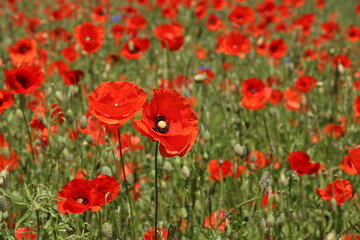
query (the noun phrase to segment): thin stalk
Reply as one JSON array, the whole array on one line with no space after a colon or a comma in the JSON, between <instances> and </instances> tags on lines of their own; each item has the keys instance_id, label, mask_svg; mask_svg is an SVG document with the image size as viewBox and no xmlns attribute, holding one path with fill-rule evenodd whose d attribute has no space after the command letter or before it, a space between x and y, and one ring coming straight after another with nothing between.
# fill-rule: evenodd
<instances>
[{"instance_id":1,"label":"thin stalk","mask_svg":"<svg viewBox=\"0 0 360 240\"><path fill-rule=\"evenodd\" d=\"M38 239L42 239L40 237L40 232L41 234L40 229L40 221L39 210L36 211L37 226L37 235Z\"/></svg>"},{"instance_id":2,"label":"thin stalk","mask_svg":"<svg viewBox=\"0 0 360 240\"><path fill-rule=\"evenodd\" d=\"M158 161L157 157L158 153L159 143L160 142L156 141L155 158L155 240L158 240L157 236L158 232L157 230L158 220Z\"/></svg>"},{"instance_id":3,"label":"thin stalk","mask_svg":"<svg viewBox=\"0 0 360 240\"><path fill-rule=\"evenodd\" d=\"M126 178L124 162L123 158L122 149L120 133L120 128L118 128L118 132L117 130L118 136L119 148L121 164L122 166L123 177L125 182L125 186L127 194L128 201L130 209L130 213L131 219L130 218L132 233L132 238L135 239L136 239L135 234L135 232L133 220L133 216L132 205L129 192L127 178Z\"/></svg>"},{"instance_id":4,"label":"thin stalk","mask_svg":"<svg viewBox=\"0 0 360 240\"><path fill-rule=\"evenodd\" d=\"M25 106L24 100L25 102L25 100L23 96L20 96L20 106L22 113L26 128L26 129L28 136L31 150L32 160L34 165L35 161L35 158L33 146L32 139L28 123L24 110ZM27 162L26 160L25 168L27 169L28 160Z\"/></svg>"}]
</instances>

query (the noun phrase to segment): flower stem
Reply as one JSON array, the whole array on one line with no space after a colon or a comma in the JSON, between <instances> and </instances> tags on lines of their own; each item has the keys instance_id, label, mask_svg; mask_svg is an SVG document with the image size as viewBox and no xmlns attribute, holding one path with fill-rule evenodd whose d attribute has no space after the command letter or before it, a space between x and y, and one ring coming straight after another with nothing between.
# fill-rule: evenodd
<instances>
[{"instance_id":1,"label":"flower stem","mask_svg":"<svg viewBox=\"0 0 360 240\"><path fill-rule=\"evenodd\" d=\"M133 220L133 216L132 205L129 192L127 178L126 178L124 162L123 158L122 149L120 133L120 128L118 128L118 132L117 130L118 136L119 148L121 164L122 166L123 177L125 182L125 186L127 194L128 201L130 209L130 213L131 219L130 218L132 233L132 238L135 239L136 239L135 234L134 224Z\"/></svg>"},{"instance_id":2,"label":"flower stem","mask_svg":"<svg viewBox=\"0 0 360 240\"><path fill-rule=\"evenodd\" d=\"M20 106L23 117L25 123L26 129L28 136L31 150L32 160L33 161L32 164L36 163L35 162L35 158L33 146L32 139L29 127L28 122L26 118L25 111L24 112L25 104L25 100L23 96L21 94L20 99ZM27 167L28 161L26 161L25 166L26 169L28 169Z\"/></svg>"},{"instance_id":3,"label":"flower stem","mask_svg":"<svg viewBox=\"0 0 360 240\"><path fill-rule=\"evenodd\" d=\"M158 216L158 158L157 160L158 153L159 143L160 142L156 141L155 158L155 240L158 240L157 235L158 231L157 233Z\"/></svg>"}]
</instances>

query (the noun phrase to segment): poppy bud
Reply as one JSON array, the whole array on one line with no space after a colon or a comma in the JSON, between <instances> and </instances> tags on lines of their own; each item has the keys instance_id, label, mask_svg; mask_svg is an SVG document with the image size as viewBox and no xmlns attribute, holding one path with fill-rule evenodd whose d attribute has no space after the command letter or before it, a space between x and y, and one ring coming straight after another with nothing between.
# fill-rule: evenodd
<instances>
[{"instance_id":1,"label":"poppy bud","mask_svg":"<svg viewBox=\"0 0 360 240\"><path fill-rule=\"evenodd\" d=\"M3 195L0 195L0 211L3 212L7 211L8 207L8 203L6 199Z\"/></svg>"},{"instance_id":2,"label":"poppy bud","mask_svg":"<svg viewBox=\"0 0 360 240\"><path fill-rule=\"evenodd\" d=\"M112 176L112 173L111 169L107 166L102 166L100 172L101 174L105 175Z\"/></svg>"},{"instance_id":3,"label":"poppy bud","mask_svg":"<svg viewBox=\"0 0 360 240\"><path fill-rule=\"evenodd\" d=\"M66 120L70 123L74 122L73 121L73 115L74 117L72 110L71 109L67 109L66 112Z\"/></svg>"},{"instance_id":4,"label":"poppy bud","mask_svg":"<svg viewBox=\"0 0 360 240\"><path fill-rule=\"evenodd\" d=\"M85 129L87 127L87 123L88 123L87 119L85 115L83 115L82 117L81 115L80 122L80 127L81 129Z\"/></svg>"},{"instance_id":5,"label":"poppy bud","mask_svg":"<svg viewBox=\"0 0 360 240\"><path fill-rule=\"evenodd\" d=\"M203 155L204 160L205 159L209 159L208 153L206 151Z\"/></svg>"},{"instance_id":6,"label":"poppy bud","mask_svg":"<svg viewBox=\"0 0 360 240\"><path fill-rule=\"evenodd\" d=\"M283 212L281 213L280 214L277 218L276 220L276 224L281 225L283 225L285 221L285 215Z\"/></svg>"},{"instance_id":7,"label":"poppy bud","mask_svg":"<svg viewBox=\"0 0 360 240\"><path fill-rule=\"evenodd\" d=\"M87 143L91 144L94 140L92 136L91 135L87 135L85 140L86 140Z\"/></svg>"},{"instance_id":8,"label":"poppy bud","mask_svg":"<svg viewBox=\"0 0 360 240\"><path fill-rule=\"evenodd\" d=\"M65 140L63 136L58 136L57 141L58 148L61 150L65 147Z\"/></svg>"},{"instance_id":9,"label":"poppy bud","mask_svg":"<svg viewBox=\"0 0 360 240\"><path fill-rule=\"evenodd\" d=\"M187 218L188 214L186 208L181 208L180 212L180 216L183 218Z\"/></svg>"},{"instance_id":10,"label":"poppy bud","mask_svg":"<svg viewBox=\"0 0 360 240\"><path fill-rule=\"evenodd\" d=\"M271 227L275 225L275 219L273 215L271 214L269 215L268 215L266 219L266 223L268 227Z\"/></svg>"},{"instance_id":11,"label":"poppy bud","mask_svg":"<svg viewBox=\"0 0 360 240\"><path fill-rule=\"evenodd\" d=\"M168 161L166 161L163 166L164 171L169 172L170 172L174 169L173 168L170 162Z\"/></svg>"},{"instance_id":12,"label":"poppy bud","mask_svg":"<svg viewBox=\"0 0 360 240\"><path fill-rule=\"evenodd\" d=\"M266 223L266 221L263 217L260 221L260 229L264 235L265 233L266 235L267 230Z\"/></svg>"},{"instance_id":13,"label":"poppy bud","mask_svg":"<svg viewBox=\"0 0 360 240\"><path fill-rule=\"evenodd\" d=\"M61 91L56 91L55 94L55 96L59 102L63 102L64 101L64 97Z\"/></svg>"},{"instance_id":14,"label":"poppy bud","mask_svg":"<svg viewBox=\"0 0 360 240\"><path fill-rule=\"evenodd\" d=\"M23 118L23 114L21 110L22 109L16 109L15 113L16 117L21 118Z\"/></svg>"},{"instance_id":15,"label":"poppy bud","mask_svg":"<svg viewBox=\"0 0 360 240\"><path fill-rule=\"evenodd\" d=\"M101 232L104 237L110 240L111 239L113 238L113 225L111 223L107 222L106 222L102 225L101 229Z\"/></svg>"},{"instance_id":16,"label":"poppy bud","mask_svg":"<svg viewBox=\"0 0 360 240\"><path fill-rule=\"evenodd\" d=\"M256 162L257 158L255 154L253 153L251 153L250 156L250 161L252 162Z\"/></svg>"},{"instance_id":17,"label":"poppy bud","mask_svg":"<svg viewBox=\"0 0 360 240\"><path fill-rule=\"evenodd\" d=\"M344 74L345 69L343 65L340 63L337 65L337 68L338 72L342 74L343 72Z\"/></svg>"},{"instance_id":18,"label":"poppy bud","mask_svg":"<svg viewBox=\"0 0 360 240\"><path fill-rule=\"evenodd\" d=\"M133 185L134 183L134 179L135 181L134 176L131 172L127 178L128 185Z\"/></svg>"},{"instance_id":19,"label":"poppy bud","mask_svg":"<svg viewBox=\"0 0 360 240\"><path fill-rule=\"evenodd\" d=\"M335 231L334 230L330 230L332 231L330 232L325 236L324 240L336 240L337 239L337 235Z\"/></svg>"},{"instance_id":20,"label":"poppy bud","mask_svg":"<svg viewBox=\"0 0 360 240\"><path fill-rule=\"evenodd\" d=\"M187 166L183 166L182 171L181 171L184 178L188 178L190 175L190 171L188 167Z\"/></svg>"},{"instance_id":21,"label":"poppy bud","mask_svg":"<svg viewBox=\"0 0 360 240\"><path fill-rule=\"evenodd\" d=\"M234 147L234 150L235 154L241 158L245 158L247 151L245 146L241 146L240 144L236 144Z\"/></svg>"},{"instance_id":22,"label":"poppy bud","mask_svg":"<svg viewBox=\"0 0 360 240\"><path fill-rule=\"evenodd\" d=\"M289 181L289 180L287 176L283 173L281 173L279 179L279 183L282 185L286 187L287 185L288 187Z\"/></svg>"},{"instance_id":23,"label":"poppy bud","mask_svg":"<svg viewBox=\"0 0 360 240\"><path fill-rule=\"evenodd\" d=\"M207 77L207 75L205 74L196 74L194 77L194 81L197 83L202 83Z\"/></svg>"},{"instance_id":24,"label":"poppy bud","mask_svg":"<svg viewBox=\"0 0 360 240\"><path fill-rule=\"evenodd\" d=\"M5 183L7 179L9 174L8 170L2 170L0 173L0 186L4 184Z\"/></svg>"},{"instance_id":25,"label":"poppy bud","mask_svg":"<svg viewBox=\"0 0 360 240\"><path fill-rule=\"evenodd\" d=\"M207 130L206 130L203 135L204 139L206 140L210 140L211 138L210 132Z\"/></svg>"},{"instance_id":26,"label":"poppy bud","mask_svg":"<svg viewBox=\"0 0 360 240\"><path fill-rule=\"evenodd\" d=\"M243 221L247 221L245 222L249 221L250 217L248 210L245 209L245 211L244 209L242 213Z\"/></svg>"}]
</instances>

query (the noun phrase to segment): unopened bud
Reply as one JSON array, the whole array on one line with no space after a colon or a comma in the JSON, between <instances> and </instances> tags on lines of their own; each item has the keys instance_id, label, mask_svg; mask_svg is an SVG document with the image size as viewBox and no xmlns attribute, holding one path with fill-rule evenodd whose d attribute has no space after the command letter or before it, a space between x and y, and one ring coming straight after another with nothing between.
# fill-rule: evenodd
<instances>
[{"instance_id":1,"label":"unopened bud","mask_svg":"<svg viewBox=\"0 0 360 240\"><path fill-rule=\"evenodd\" d=\"M255 154L253 153L251 153L250 156L250 161L252 162L256 162L257 158Z\"/></svg>"},{"instance_id":2,"label":"unopened bud","mask_svg":"<svg viewBox=\"0 0 360 240\"><path fill-rule=\"evenodd\" d=\"M188 178L190 175L190 171L188 167L187 166L183 166L182 171L181 170L183 177Z\"/></svg>"},{"instance_id":3,"label":"unopened bud","mask_svg":"<svg viewBox=\"0 0 360 240\"><path fill-rule=\"evenodd\" d=\"M164 171L169 172L170 172L174 169L173 168L170 162L168 161L166 161L163 166Z\"/></svg>"},{"instance_id":4,"label":"unopened bud","mask_svg":"<svg viewBox=\"0 0 360 240\"><path fill-rule=\"evenodd\" d=\"M15 114L17 118L23 118L23 114L21 110L22 109L16 109Z\"/></svg>"},{"instance_id":5,"label":"unopened bud","mask_svg":"<svg viewBox=\"0 0 360 240\"><path fill-rule=\"evenodd\" d=\"M335 212L337 209L337 202L335 198L331 198L330 205L332 211Z\"/></svg>"},{"instance_id":6,"label":"unopened bud","mask_svg":"<svg viewBox=\"0 0 360 240\"><path fill-rule=\"evenodd\" d=\"M330 230L332 231L330 232L325 236L324 240L336 240L337 239L337 235L335 231L334 230Z\"/></svg>"},{"instance_id":7,"label":"unopened bud","mask_svg":"<svg viewBox=\"0 0 360 240\"><path fill-rule=\"evenodd\" d=\"M245 146L241 146L240 144L237 144L234 146L234 150L235 154L241 158L244 158L246 155L247 151Z\"/></svg>"},{"instance_id":8,"label":"unopened bud","mask_svg":"<svg viewBox=\"0 0 360 240\"><path fill-rule=\"evenodd\" d=\"M277 218L276 220L276 224L281 225L283 225L285 221L285 215L283 212L281 213L280 214Z\"/></svg>"},{"instance_id":9,"label":"unopened bud","mask_svg":"<svg viewBox=\"0 0 360 240\"><path fill-rule=\"evenodd\" d=\"M86 139L86 143L87 141L90 145L94 140L93 137L91 135L87 135L85 141Z\"/></svg>"},{"instance_id":10,"label":"unopened bud","mask_svg":"<svg viewBox=\"0 0 360 240\"><path fill-rule=\"evenodd\" d=\"M186 218L188 215L187 210L185 208L181 208L180 213L180 214L182 218Z\"/></svg>"},{"instance_id":11,"label":"unopened bud","mask_svg":"<svg viewBox=\"0 0 360 240\"><path fill-rule=\"evenodd\" d=\"M9 173L7 169L6 171L5 169L1 171L0 174L0 186L4 184L5 184L6 180L7 181Z\"/></svg>"},{"instance_id":12,"label":"unopened bud","mask_svg":"<svg viewBox=\"0 0 360 240\"><path fill-rule=\"evenodd\" d=\"M196 74L194 77L194 81L197 83L202 83L207 77L207 75L205 74Z\"/></svg>"},{"instance_id":13,"label":"unopened bud","mask_svg":"<svg viewBox=\"0 0 360 240\"><path fill-rule=\"evenodd\" d=\"M82 117L81 115L80 122L80 127L81 129L85 129L87 126L88 120L87 122L87 118L84 114Z\"/></svg>"},{"instance_id":14,"label":"unopened bud","mask_svg":"<svg viewBox=\"0 0 360 240\"><path fill-rule=\"evenodd\" d=\"M61 91L56 91L55 94L55 96L59 102L63 102L64 101L64 97Z\"/></svg>"},{"instance_id":15,"label":"unopened bud","mask_svg":"<svg viewBox=\"0 0 360 240\"><path fill-rule=\"evenodd\" d=\"M3 195L0 195L0 211L3 212L7 211L8 207L8 203L6 199Z\"/></svg>"},{"instance_id":16,"label":"unopened bud","mask_svg":"<svg viewBox=\"0 0 360 240\"><path fill-rule=\"evenodd\" d=\"M109 240L113 238L113 233L114 233L113 229L113 225L111 223L107 222L106 222L102 225L101 230L101 232L103 236Z\"/></svg>"},{"instance_id":17,"label":"unopened bud","mask_svg":"<svg viewBox=\"0 0 360 240\"><path fill-rule=\"evenodd\" d=\"M269 215L268 215L266 219L266 223L268 227L271 227L275 225L275 219L273 215L271 214Z\"/></svg>"},{"instance_id":18,"label":"unopened bud","mask_svg":"<svg viewBox=\"0 0 360 240\"><path fill-rule=\"evenodd\" d=\"M339 73L342 73L340 74L344 73L345 69L343 65L340 63L337 65L337 71L338 69Z\"/></svg>"},{"instance_id":19,"label":"unopened bud","mask_svg":"<svg viewBox=\"0 0 360 240\"><path fill-rule=\"evenodd\" d=\"M266 234L267 230L266 221L263 217L260 221L260 229L263 234Z\"/></svg>"},{"instance_id":20,"label":"unopened bud","mask_svg":"<svg viewBox=\"0 0 360 240\"><path fill-rule=\"evenodd\" d=\"M210 140L211 139L211 135L209 131L207 130L206 130L203 135L205 140Z\"/></svg>"},{"instance_id":21,"label":"unopened bud","mask_svg":"<svg viewBox=\"0 0 360 240\"><path fill-rule=\"evenodd\" d=\"M286 187L287 185L288 187L289 181L289 180L287 176L283 173L281 173L279 179L279 183L282 185Z\"/></svg>"},{"instance_id":22,"label":"unopened bud","mask_svg":"<svg viewBox=\"0 0 360 240\"><path fill-rule=\"evenodd\" d=\"M112 173L111 169L107 166L102 166L100 172L101 174L105 175L112 176Z\"/></svg>"}]
</instances>

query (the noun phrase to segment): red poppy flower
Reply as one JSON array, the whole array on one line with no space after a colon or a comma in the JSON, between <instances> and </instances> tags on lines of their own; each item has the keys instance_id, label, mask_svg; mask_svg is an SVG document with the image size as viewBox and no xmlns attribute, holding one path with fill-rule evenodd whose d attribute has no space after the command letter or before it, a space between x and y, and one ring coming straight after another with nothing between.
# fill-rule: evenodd
<instances>
[{"instance_id":1,"label":"red poppy flower","mask_svg":"<svg viewBox=\"0 0 360 240\"><path fill-rule=\"evenodd\" d=\"M351 65L351 59L346 56L342 55L337 55L334 59L332 64L333 68L337 68L340 63L344 69L350 67Z\"/></svg>"},{"instance_id":2,"label":"red poppy flower","mask_svg":"<svg viewBox=\"0 0 360 240\"><path fill-rule=\"evenodd\" d=\"M276 196L279 198L280 196L280 194L274 191L271 192L271 194L269 194L269 191L265 191L265 193L263 197L261 203L260 201L260 206L263 206L265 211L267 211L269 207L269 195ZM279 205L274 201L271 201L271 208L274 209Z\"/></svg>"},{"instance_id":3,"label":"red poppy flower","mask_svg":"<svg viewBox=\"0 0 360 240\"><path fill-rule=\"evenodd\" d=\"M68 61L71 62L71 63L76 61L79 55L79 54L78 50L77 52L74 45L71 45L67 47L62 49L61 52L62 56Z\"/></svg>"},{"instance_id":4,"label":"red poppy flower","mask_svg":"<svg viewBox=\"0 0 360 240\"><path fill-rule=\"evenodd\" d=\"M137 59L141 58L144 54L150 47L150 40L145 38L133 38L123 45L123 46L120 53L121 55L128 59Z\"/></svg>"},{"instance_id":5,"label":"red poppy flower","mask_svg":"<svg viewBox=\"0 0 360 240\"><path fill-rule=\"evenodd\" d=\"M210 216L206 216L204 220L204 227L209 227L212 229L217 229L221 231L224 231L226 226L226 222L229 220L225 219L221 224L220 223L224 217L225 217L225 213L224 210L217 210L219 211L212 212ZM221 225L219 226L218 226L219 224Z\"/></svg>"},{"instance_id":6,"label":"red poppy flower","mask_svg":"<svg viewBox=\"0 0 360 240\"><path fill-rule=\"evenodd\" d=\"M221 29L225 28L225 26L221 20L217 15L213 14L210 14L208 18L206 24L208 30L211 31L217 31Z\"/></svg>"},{"instance_id":7,"label":"red poppy flower","mask_svg":"<svg viewBox=\"0 0 360 240\"><path fill-rule=\"evenodd\" d=\"M108 17L108 11L105 7L101 6L96 6L91 14L91 18L95 21L99 23L103 23L107 21Z\"/></svg>"},{"instance_id":8,"label":"red poppy flower","mask_svg":"<svg viewBox=\"0 0 360 240\"><path fill-rule=\"evenodd\" d=\"M285 55L287 50L287 46L285 42L281 39L277 39L272 41L271 42L268 47L268 52L270 57L277 59L281 58Z\"/></svg>"},{"instance_id":9,"label":"red poppy flower","mask_svg":"<svg viewBox=\"0 0 360 240\"><path fill-rule=\"evenodd\" d=\"M125 32L125 27L123 25L119 24L115 24L111 29L111 32L114 39L116 43L119 42L119 41L122 37Z\"/></svg>"},{"instance_id":10,"label":"red poppy flower","mask_svg":"<svg viewBox=\"0 0 360 240\"><path fill-rule=\"evenodd\" d=\"M355 149L351 149L348 155L348 157L352 166L356 169L358 175L359 173L360 175L360 146L356 147Z\"/></svg>"},{"instance_id":11,"label":"red poppy flower","mask_svg":"<svg viewBox=\"0 0 360 240\"><path fill-rule=\"evenodd\" d=\"M11 150L9 156L7 156L4 154L0 153L0 171L4 170L4 169L8 171L12 170L17 168L19 163L20 159L18 155L18 154Z\"/></svg>"},{"instance_id":12,"label":"red poppy flower","mask_svg":"<svg viewBox=\"0 0 360 240\"><path fill-rule=\"evenodd\" d=\"M360 40L360 28L355 26L350 26L348 29L348 38L350 42L356 42Z\"/></svg>"},{"instance_id":13,"label":"red poppy flower","mask_svg":"<svg viewBox=\"0 0 360 240\"><path fill-rule=\"evenodd\" d=\"M58 193L59 198L57 202L58 209L60 213L65 214L73 214L80 213L84 212L89 209L92 211L99 211L103 205L112 201L115 200L120 189L120 185L116 179L112 177L105 175L98 175L97 177L91 180L81 179L73 179L62 188Z\"/></svg>"},{"instance_id":14,"label":"red poppy flower","mask_svg":"<svg viewBox=\"0 0 360 240\"><path fill-rule=\"evenodd\" d=\"M271 89L267 88L265 88L265 85L263 81L259 79L254 78L250 78L245 80L241 83L241 85L243 98L242 99L242 103L245 108L252 110L256 110L264 108L266 106L265 102L270 98L271 93Z\"/></svg>"},{"instance_id":15,"label":"red poppy flower","mask_svg":"<svg viewBox=\"0 0 360 240\"><path fill-rule=\"evenodd\" d=\"M280 90L276 89L271 89L271 93L270 98L268 101L273 105L275 105L281 103L281 102L283 98L283 94Z\"/></svg>"},{"instance_id":16,"label":"red poppy flower","mask_svg":"<svg viewBox=\"0 0 360 240\"><path fill-rule=\"evenodd\" d=\"M75 27L75 37L77 41L81 48L87 52L89 54L93 53L99 50L102 46L104 40L105 34L105 28L102 26L97 26L90 22L86 22L82 24Z\"/></svg>"},{"instance_id":17,"label":"red poppy flower","mask_svg":"<svg viewBox=\"0 0 360 240\"><path fill-rule=\"evenodd\" d=\"M66 86L67 85L77 85L82 78L83 78L84 74L84 72L80 70L69 70L71 71L67 71L62 74L61 75L62 78Z\"/></svg>"},{"instance_id":18,"label":"red poppy flower","mask_svg":"<svg viewBox=\"0 0 360 240\"><path fill-rule=\"evenodd\" d=\"M270 164L270 159L266 158L265 154L261 153L260 151L254 150L247 155L246 162L250 165L250 169L253 170L257 170L262 168Z\"/></svg>"},{"instance_id":19,"label":"red poppy flower","mask_svg":"<svg viewBox=\"0 0 360 240\"><path fill-rule=\"evenodd\" d=\"M170 23L172 24L167 24L159 25L156 27L154 31L156 38L160 40L163 48L167 47L170 51L176 51L180 49L183 44L184 40L184 36L182 35L184 30L184 27L179 23Z\"/></svg>"},{"instance_id":20,"label":"red poppy flower","mask_svg":"<svg viewBox=\"0 0 360 240\"><path fill-rule=\"evenodd\" d=\"M296 89L300 91L306 93L304 92L309 92L312 88L316 86L317 81L314 77L306 76L300 76L296 81L294 85Z\"/></svg>"},{"instance_id":21,"label":"red poppy flower","mask_svg":"<svg viewBox=\"0 0 360 240\"><path fill-rule=\"evenodd\" d=\"M209 180L213 180L220 181L222 177L223 178L226 178L227 176L231 176L233 175L232 168L232 162L227 160L223 160L213 159L208 162L208 172L210 173ZM221 172L221 177L220 174L220 170Z\"/></svg>"},{"instance_id":22,"label":"red poppy flower","mask_svg":"<svg viewBox=\"0 0 360 240\"><path fill-rule=\"evenodd\" d=\"M21 67L16 69L8 70L4 70L6 76L5 79L5 83L8 89L12 91L12 93L17 94L22 94L29 93L34 91L41 86L44 80L44 74L39 67L29 66L23 66Z\"/></svg>"},{"instance_id":23,"label":"red poppy flower","mask_svg":"<svg viewBox=\"0 0 360 240\"><path fill-rule=\"evenodd\" d=\"M343 240L360 240L360 235L350 234L348 234L344 236L340 239Z\"/></svg>"},{"instance_id":24,"label":"red poppy flower","mask_svg":"<svg viewBox=\"0 0 360 240\"><path fill-rule=\"evenodd\" d=\"M250 23L254 20L255 16L255 12L254 11L251 7L245 6L238 6L230 13L229 17L229 21L235 23L239 25L243 25L249 23Z\"/></svg>"},{"instance_id":25,"label":"red poppy flower","mask_svg":"<svg viewBox=\"0 0 360 240\"><path fill-rule=\"evenodd\" d=\"M340 168L345 172L350 175L354 175L359 173L358 172L352 163L351 158L356 159L357 155L360 155L358 154L353 152L352 154L350 153L345 156L342 160L340 164ZM360 157L359 158L360 160Z\"/></svg>"},{"instance_id":26,"label":"red poppy flower","mask_svg":"<svg viewBox=\"0 0 360 240\"><path fill-rule=\"evenodd\" d=\"M10 56L12 63L16 66L18 66L22 64L26 64L29 65L33 63L36 57L37 47L36 49L36 44L35 40L28 38L23 38L18 40L14 46L8 48Z\"/></svg>"},{"instance_id":27,"label":"red poppy flower","mask_svg":"<svg viewBox=\"0 0 360 240\"><path fill-rule=\"evenodd\" d=\"M0 89L0 114L4 112L4 110L12 106L14 102L14 99L13 94L4 89Z\"/></svg>"},{"instance_id":28,"label":"red poppy flower","mask_svg":"<svg viewBox=\"0 0 360 240\"><path fill-rule=\"evenodd\" d=\"M134 117L141 109L146 100L146 96L145 92L133 83L129 82L111 81L101 83L91 94L88 99L89 109L90 114L94 116L99 120L108 124L115 124L119 126L123 125L127 121Z\"/></svg>"},{"instance_id":29,"label":"red poppy flower","mask_svg":"<svg viewBox=\"0 0 360 240\"><path fill-rule=\"evenodd\" d=\"M155 240L155 232L153 228L151 228L144 234L143 239L144 240ZM160 229L160 227L158 227L158 232L162 231L160 232L162 233L161 235L163 240L166 240L168 237L168 230L165 228L164 227Z\"/></svg>"},{"instance_id":30,"label":"red poppy flower","mask_svg":"<svg viewBox=\"0 0 360 240\"><path fill-rule=\"evenodd\" d=\"M284 93L284 97L286 101L285 102L285 108L291 111L295 111L300 110L303 105L304 107L306 103L306 99L304 95L299 92L296 91L296 90L289 88L287 88Z\"/></svg>"},{"instance_id":31,"label":"red poppy flower","mask_svg":"<svg viewBox=\"0 0 360 240\"><path fill-rule=\"evenodd\" d=\"M341 115L340 120L341 118L340 123L331 123L327 124L324 128L326 135L332 137L339 138L344 136L346 128L346 119L343 115L342 117Z\"/></svg>"},{"instance_id":32,"label":"red poppy flower","mask_svg":"<svg viewBox=\"0 0 360 240\"><path fill-rule=\"evenodd\" d=\"M216 43L217 47L215 51L224 53L228 55L238 55L240 58L244 58L246 53L250 52L251 48L251 43L248 37L245 36L239 33L233 32L227 35L220 35L217 39Z\"/></svg>"},{"instance_id":33,"label":"red poppy flower","mask_svg":"<svg viewBox=\"0 0 360 240\"><path fill-rule=\"evenodd\" d=\"M290 153L288 157L289 165L290 163L290 168L294 171L296 171L298 176L300 176L304 174L313 174L318 172L320 168L320 163L310 163L310 156L307 154L301 151L295 151L291 153Z\"/></svg>"},{"instance_id":34,"label":"red poppy flower","mask_svg":"<svg viewBox=\"0 0 360 240\"><path fill-rule=\"evenodd\" d=\"M351 184L348 180L342 179L335 179L332 184L327 185L325 190L321 189L322 188L317 188L317 195L321 197L323 199L329 202L334 198L336 201L337 205L343 205L345 201L351 198L353 194L353 188Z\"/></svg>"},{"instance_id":35,"label":"red poppy flower","mask_svg":"<svg viewBox=\"0 0 360 240\"><path fill-rule=\"evenodd\" d=\"M27 228L17 228L16 233L15 231L15 236L17 239L18 240L27 240L31 239L32 240L36 238L38 236L32 232L30 227L25 227Z\"/></svg>"},{"instance_id":36,"label":"red poppy flower","mask_svg":"<svg viewBox=\"0 0 360 240\"><path fill-rule=\"evenodd\" d=\"M208 68L203 68L205 69L198 70L197 74L203 74L207 77L206 78L204 81L205 84L209 84L215 77L215 75L212 70Z\"/></svg>"},{"instance_id":37,"label":"red poppy flower","mask_svg":"<svg viewBox=\"0 0 360 240\"><path fill-rule=\"evenodd\" d=\"M190 101L174 90L170 89L155 89L153 97L151 101L144 104L142 115L142 119L133 121L133 126L143 135L147 137L151 140L160 142L160 152L162 156L167 157L179 156L182 157L189 151L194 143L198 133L198 120L190 104Z\"/></svg>"},{"instance_id":38,"label":"red poppy flower","mask_svg":"<svg viewBox=\"0 0 360 240\"><path fill-rule=\"evenodd\" d=\"M357 96L355 100L354 101L353 107L354 107L355 114L356 116L360 116L360 96Z\"/></svg>"},{"instance_id":39,"label":"red poppy flower","mask_svg":"<svg viewBox=\"0 0 360 240\"><path fill-rule=\"evenodd\" d=\"M122 151L123 154L130 151L142 150L143 148L143 147L140 143L140 138L131 134L126 133L121 135ZM117 146L116 149L116 153L119 157L120 155L119 146ZM114 142L118 142L116 134L113 139Z\"/></svg>"},{"instance_id":40,"label":"red poppy flower","mask_svg":"<svg viewBox=\"0 0 360 240\"><path fill-rule=\"evenodd\" d=\"M134 32L135 34L137 30L144 29L146 26L148 22L144 16L142 15L135 15L125 19L126 25L130 32L134 34L135 36Z\"/></svg>"}]
</instances>

